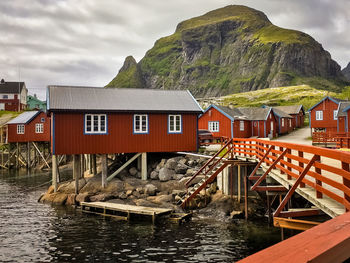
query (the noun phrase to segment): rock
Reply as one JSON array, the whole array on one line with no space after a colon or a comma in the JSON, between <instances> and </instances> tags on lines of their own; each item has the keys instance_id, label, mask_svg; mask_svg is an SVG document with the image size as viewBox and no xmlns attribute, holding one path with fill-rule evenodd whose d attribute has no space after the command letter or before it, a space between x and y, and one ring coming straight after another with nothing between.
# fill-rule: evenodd
<instances>
[{"instance_id":1,"label":"rock","mask_svg":"<svg viewBox=\"0 0 350 263\"><path fill-rule=\"evenodd\" d=\"M193 167L195 167L197 165L197 161L195 160L190 160L187 162L188 166Z\"/></svg>"},{"instance_id":2,"label":"rock","mask_svg":"<svg viewBox=\"0 0 350 263\"><path fill-rule=\"evenodd\" d=\"M78 194L76 197L76 203L77 201L80 205L81 202L89 202L90 200L89 195L86 193L81 193L83 194Z\"/></svg>"},{"instance_id":3,"label":"rock","mask_svg":"<svg viewBox=\"0 0 350 263\"><path fill-rule=\"evenodd\" d=\"M74 194L68 194L66 202L66 205L76 205L76 196L78 195Z\"/></svg>"},{"instance_id":4,"label":"rock","mask_svg":"<svg viewBox=\"0 0 350 263\"><path fill-rule=\"evenodd\" d=\"M162 159L160 163L157 165L156 170L157 171L158 171L162 168L163 168L165 164L167 161L166 159Z\"/></svg>"},{"instance_id":5,"label":"rock","mask_svg":"<svg viewBox=\"0 0 350 263\"><path fill-rule=\"evenodd\" d=\"M58 193L54 194L55 196L52 202L53 204L60 205L64 205L67 199L68 195L64 193Z\"/></svg>"},{"instance_id":6,"label":"rock","mask_svg":"<svg viewBox=\"0 0 350 263\"><path fill-rule=\"evenodd\" d=\"M211 184L209 189L209 193L211 194L215 194L217 190L217 183L215 182Z\"/></svg>"},{"instance_id":7,"label":"rock","mask_svg":"<svg viewBox=\"0 0 350 263\"><path fill-rule=\"evenodd\" d=\"M129 170L129 174L132 176L136 176L138 172L138 171L135 167L131 167Z\"/></svg>"},{"instance_id":8,"label":"rock","mask_svg":"<svg viewBox=\"0 0 350 263\"><path fill-rule=\"evenodd\" d=\"M128 190L127 189L126 194L129 198L130 194L131 196L133 192L133 190Z\"/></svg>"},{"instance_id":9,"label":"rock","mask_svg":"<svg viewBox=\"0 0 350 263\"><path fill-rule=\"evenodd\" d=\"M169 169L165 167L161 169L160 169L159 173L158 177L159 175L159 180L163 182L171 180L173 176L176 173L174 172L176 171L172 170Z\"/></svg>"},{"instance_id":10,"label":"rock","mask_svg":"<svg viewBox=\"0 0 350 263\"><path fill-rule=\"evenodd\" d=\"M175 172L178 174L186 174L187 170L188 170L188 166L184 165L186 164L178 163L175 168Z\"/></svg>"},{"instance_id":11,"label":"rock","mask_svg":"<svg viewBox=\"0 0 350 263\"><path fill-rule=\"evenodd\" d=\"M176 159L175 158L172 158L168 159L168 160L165 165L165 168L172 170L174 170L176 168L177 164L178 164Z\"/></svg>"},{"instance_id":12,"label":"rock","mask_svg":"<svg viewBox=\"0 0 350 263\"><path fill-rule=\"evenodd\" d=\"M175 195L184 196L186 193L186 191L182 190L173 190L172 193L172 195L177 196Z\"/></svg>"},{"instance_id":13,"label":"rock","mask_svg":"<svg viewBox=\"0 0 350 263\"><path fill-rule=\"evenodd\" d=\"M184 158L182 158L177 162L180 164L186 164L187 160L187 159L183 157Z\"/></svg>"},{"instance_id":14,"label":"rock","mask_svg":"<svg viewBox=\"0 0 350 263\"><path fill-rule=\"evenodd\" d=\"M51 194L54 193L54 186L52 185L48 188L47 193L47 194Z\"/></svg>"},{"instance_id":15,"label":"rock","mask_svg":"<svg viewBox=\"0 0 350 263\"><path fill-rule=\"evenodd\" d=\"M129 191L128 190L134 191L135 189L136 188L128 183L125 183L124 187L125 191Z\"/></svg>"},{"instance_id":16,"label":"rock","mask_svg":"<svg viewBox=\"0 0 350 263\"><path fill-rule=\"evenodd\" d=\"M244 212L242 211L232 211L230 214L230 218L235 219L243 219L244 217Z\"/></svg>"},{"instance_id":17,"label":"rock","mask_svg":"<svg viewBox=\"0 0 350 263\"><path fill-rule=\"evenodd\" d=\"M173 202L173 197L170 193L170 195L166 195L152 196L148 197L147 200L157 204L161 204L167 202Z\"/></svg>"},{"instance_id":18,"label":"rock","mask_svg":"<svg viewBox=\"0 0 350 263\"><path fill-rule=\"evenodd\" d=\"M159 190L158 189L155 185L151 184L147 184L145 187L145 193L151 196L153 196L157 194L155 193Z\"/></svg>"},{"instance_id":19,"label":"rock","mask_svg":"<svg viewBox=\"0 0 350 263\"><path fill-rule=\"evenodd\" d=\"M119 195L120 200L121 199L127 199L128 196L127 196L125 192L121 193Z\"/></svg>"},{"instance_id":20,"label":"rock","mask_svg":"<svg viewBox=\"0 0 350 263\"><path fill-rule=\"evenodd\" d=\"M159 179L158 175L159 173L158 172L154 170L155 171L152 171L150 175L150 179L154 180L158 180Z\"/></svg>"},{"instance_id":21,"label":"rock","mask_svg":"<svg viewBox=\"0 0 350 263\"><path fill-rule=\"evenodd\" d=\"M144 192L144 189L141 187L137 187L136 190L138 192L141 194L145 193Z\"/></svg>"},{"instance_id":22,"label":"rock","mask_svg":"<svg viewBox=\"0 0 350 263\"><path fill-rule=\"evenodd\" d=\"M178 195L176 195L174 199L176 203L181 200L183 199Z\"/></svg>"},{"instance_id":23,"label":"rock","mask_svg":"<svg viewBox=\"0 0 350 263\"><path fill-rule=\"evenodd\" d=\"M140 198L141 194L136 190L132 192L132 195L136 197L136 198Z\"/></svg>"},{"instance_id":24,"label":"rock","mask_svg":"<svg viewBox=\"0 0 350 263\"><path fill-rule=\"evenodd\" d=\"M137 199L135 200L134 201L137 206L155 207L157 207L157 205L147 200L143 199Z\"/></svg>"},{"instance_id":25,"label":"rock","mask_svg":"<svg viewBox=\"0 0 350 263\"><path fill-rule=\"evenodd\" d=\"M96 195L90 196L90 201L93 202L101 202L106 201L112 198L112 196L108 194L98 194Z\"/></svg>"},{"instance_id":26,"label":"rock","mask_svg":"<svg viewBox=\"0 0 350 263\"><path fill-rule=\"evenodd\" d=\"M173 179L175 180L179 180L178 181L182 179L185 175L183 174L175 174L174 176L173 174Z\"/></svg>"}]
</instances>

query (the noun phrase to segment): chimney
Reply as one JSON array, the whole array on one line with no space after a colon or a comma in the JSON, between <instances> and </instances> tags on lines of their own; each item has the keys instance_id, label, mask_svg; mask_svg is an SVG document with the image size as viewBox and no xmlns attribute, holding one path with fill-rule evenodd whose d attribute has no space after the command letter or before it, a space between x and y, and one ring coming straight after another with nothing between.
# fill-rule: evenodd
<instances>
[{"instance_id":1,"label":"chimney","mask_svg":"<svg viewBox=\"0 0 350 263\"><path fill-rule=\"evenodd\" d=\"M5 80L3 79L1 79L1 84L4 84L5 82Z\"/></svg>"}]
</instances>

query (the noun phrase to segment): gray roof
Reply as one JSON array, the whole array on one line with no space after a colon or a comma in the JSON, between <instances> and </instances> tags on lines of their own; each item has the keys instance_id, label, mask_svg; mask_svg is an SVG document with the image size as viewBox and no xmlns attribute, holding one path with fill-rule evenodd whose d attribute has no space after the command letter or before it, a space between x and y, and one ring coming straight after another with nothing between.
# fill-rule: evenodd
<instances>
[{"instance_id":1,"label":"gray roof","mask_svg":"<svg viewBox=\"0 0 350 263\"><path fill-rule=\"evenodd\" d=\"M59 86L48 86L48 110L79 111L85 110L96 111L139 111L150 112L154 111L163 112L189 112L202 113L203 111L189 91L183 90L167 90L145 89L127 89L107 88L85 87Z\"/></svg>"},{"instance_id":2,"label":"gray roof","mask_svg":"<svg viewBox=\"0 0 350 263\"><path fill-rule=\"evenodd\" d=\"M340 117L347 116L347 113L342 111L344 110L344 109L350 106L350 101L343 101L342 103L341 101L338 107L338 110L337 117Z\"/></svg>"},{"instance_id":3,"label":"gray roof","mask_svg":"<svg viewBox=\"0 0 350 263\"><path fill-rule=\"evenodd\" d=\"M272 109L273 111L278 117L283 118L292 118L292 116L291 116L285 112L281 110L274 107Z\"/></svg>"},{"instance_id":4,"label":"gray roof","mask_svg":"<svg viewBox=\"0 0 350 263\"><path fill-rule=\"evenodd\" d=\"M41 111L26 111L28 112L24 112L8 122L6 123L9 124L26 124L28 123L37 116L40 112Z\"/></svg>"},{"instance_id":5,"label":"gray roof","mask_svg":"<svg viewBox=\"0 0 350 263\"><path fill-rule=\"evenodd\" d=\"M286 106L276 106L272 108L276 109L281 110L288 114L299 114L300 110L302 110L304 114L305 114L305 113L304 109L302 105L290 105Z\"/></svg>"},{"instance_id":6,"label":"gray roof","mask_svg":"<svg viewBox=\"0 0 350 263\"><path fill-rule=\"evenodd\" d=\"M22 89L25 88L25 83L23 82L9 82L2 79L0 82L0 93L16 94L21 93Z\"/></svg>"},{"instance_id":7,"label":"gray roof","mask_svg":"<svg viewBox=\"0 0 350 263\"><path fill-rule=\"evenodd\" d=\"M264 107L266 108L258 107L249 107L247 108L237 108L242 114L248 118L248 120L266 120L271 109L270 107Z\"/></svg>"},{"instance_id":8,"label":"gray roof","mask_svg":"<svg viewBox=\"0 0 350 263\"><path fill-rule=\"evenodd\" d=\"M241 119L243 120L248 118L244 115L243 114L238 108L230 108L225 106L215 105L215 106L230 116L235 119Z\"/></svg>"}]
</instances>

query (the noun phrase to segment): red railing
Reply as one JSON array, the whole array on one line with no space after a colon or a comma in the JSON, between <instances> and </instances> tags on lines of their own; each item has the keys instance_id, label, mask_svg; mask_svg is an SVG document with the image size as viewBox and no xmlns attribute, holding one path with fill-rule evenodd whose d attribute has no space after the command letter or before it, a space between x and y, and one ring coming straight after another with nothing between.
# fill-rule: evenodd
<instances>
[{"instance_id":1,"label":"red railing","mask_svg":"<svg viewBox=\"0 0 350 263\"><path fill-rule=\"evenodd\" d=\"M314 145L319 144L326 147L348 148L349 148L350 134L349 132L313 132L312 135L312 140Z\"/></svg>"},{"instance_id":2,"label":"red railing","mask_svg":"<svg viewBox=\"0 0 350 263\"><path fill-rule=\"evenodd\" d=\"M273 164L275 169L278 169L282 174L286 174L289 179L293 178L297 180L301 187L309 186L315 189L317 198L321 198L325 195L341 204L348 210L350 210L350 153L341 151L305 145L295 144L273 141L268 141L257 139L234 138L232 142L233 144L233 150L235 157L246 157L253 158L270 166ZM278 157L283 153L284 157L280 158Z\"/></svg>"}]
</instances>

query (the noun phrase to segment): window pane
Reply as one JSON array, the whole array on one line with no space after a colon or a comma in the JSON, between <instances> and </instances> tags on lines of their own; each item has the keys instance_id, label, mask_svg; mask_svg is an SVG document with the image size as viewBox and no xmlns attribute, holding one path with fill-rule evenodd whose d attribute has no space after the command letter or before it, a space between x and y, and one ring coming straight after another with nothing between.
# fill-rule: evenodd
<instances>
[{"instance_id":1,"label":"window pane","mask_svg":"<svg viewBox=\"0 0 350 263\"><path fill-rule=\"evenodd\" d=\"M98 129L99 125L99 116L97 115L93 115L93 131L96 132L100 129Z\"/></svg>"}]
</instances>

